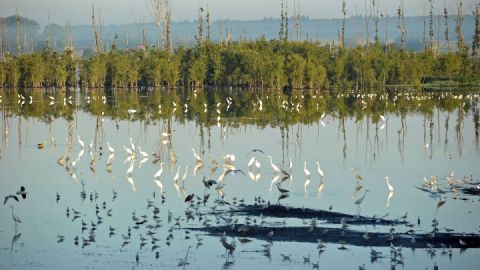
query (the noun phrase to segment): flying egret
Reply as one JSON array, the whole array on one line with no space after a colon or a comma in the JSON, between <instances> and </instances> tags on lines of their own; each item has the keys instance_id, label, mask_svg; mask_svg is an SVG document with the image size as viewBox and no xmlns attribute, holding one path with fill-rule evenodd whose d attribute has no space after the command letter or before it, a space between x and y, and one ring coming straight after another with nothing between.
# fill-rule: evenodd
<instances>
[{"instance_id":1,"label":"flying egret","mask_svg":"<svg viewBox=\"0 0 480 270\"><path fill-rule=\"evenodd\" d=\"M271 169L275 172L273 173L279 173L281 172L279 168L272 162L272 156L268 155L270 156L266 156L269 158L271 167L273 168Z\"/></svg>"}]
</instances>

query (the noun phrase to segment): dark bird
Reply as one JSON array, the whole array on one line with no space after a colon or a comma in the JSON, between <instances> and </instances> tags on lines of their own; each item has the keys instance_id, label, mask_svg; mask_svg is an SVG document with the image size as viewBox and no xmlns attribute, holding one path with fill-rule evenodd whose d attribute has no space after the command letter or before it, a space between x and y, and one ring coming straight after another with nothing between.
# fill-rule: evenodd
<instances>
[{"instance_id":1,"label":"dark bird","mask_svg":"<svg viewBox=\"0 0 480 270\"><path fill-rule=\"evenodd\" d=\"M230 173L234 174L236 173L240 173L244 175L247 175L240 169L236 169L234 170L227 170L224 175L226 176Z\"/></svg>"},{"instance_id":2,"label":"dark bird","mask_svg":"<svg viewBox=\"0 0 480 270\"><path fill-rule=\"evenodd\" d=\"M17 196L13 195L8 195L4 197L4 205L6 204L9 199L13 199L17 201L17 202L19 201Z\"/></svg>"},{"instance_id":3,"label":"dark bird","mask_svg":"<svg viewBox=\"0 0 480 270\"><path fill-rule=\"evenodd\" d=\"M20 191L17 191L16 194L18 195L22 195L20 196L24 199L26 199L27 194L26 190L24 186L21 186Z\"/></svg>"},{"instance_id":4,"label":"dark bird","mask_svg":"<svg viewBox=\"0 0 480 270\"><path fill-rule=\"evenodd\" d=\"M266 155L265 152L259 149L253 148L255 149L250 150L249 153L249 154L257 152L261 153L265 155Z\"/></svg>"},{"instance_id":5,"label":"dark bird","mask_svg":"<svg viewBox=\"0 0 480 270\"><path fill-rule=\"evenodd\" d=\"M205 176L202 180L203 183L206 188L210 189L210 187L218 183L213 179L205 180Z\"/></svg>"},{"instance_id":6,"label":"dark bird","mask_svg":"<svg viewBox=\"0 0 480 270\"><path fill-rule=\"evenodd\" d=\"M192 194L188 195L185 199L185 202L189 202L193 200L194 196L194 194Z\"/></svg>"},{"instance_id":7,"label":"dark bird","mask_svg":"<svg viewBox=\"0 0 480 270\"><path fill-rule=\"evenodd\" d=\"M226 242L226 240L222 237L220 241L226 250L227 253L228 251L231 255L235 249L236 248L232 245Z\"/></svg>"}]
</instances>

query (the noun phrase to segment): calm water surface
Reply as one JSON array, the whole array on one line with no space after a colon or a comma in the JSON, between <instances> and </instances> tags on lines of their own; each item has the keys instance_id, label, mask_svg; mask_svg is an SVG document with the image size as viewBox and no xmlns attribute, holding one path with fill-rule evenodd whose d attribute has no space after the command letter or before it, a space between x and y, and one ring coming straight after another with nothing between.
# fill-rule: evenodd
<instances>
[{"instance_id":1,"label":"calm water surface","mask_svg":"<svg viewBox=\"0 0 480 270\"><path fill-rule=\"evenodd\" d=\"M236 251L227 258L218 234L213 236L183 228L226 225L227 216L206 215L202 220L186 218L187 204L183 202L187 194L211 193L210 200L198 210L208 213L220 197L231 203L242 198L250 205L256 196L276 204L279 193L274 184L278 181L265 154L248 152L256 147L272 157L273 162L287 171L292 160L292 180L283 183L282 187L290 190L290 196L281 204L356 214L355 201L369 188L361 208L361 215L398 218L407 213L407 221L416 224L414 231L421 233L432 231L431 220L437 218L441 232L448 228L460 233L479 233L480 213L478 196L449 193L442 195L426 193L416 188L432 176L438 176L442 187L446 187L447 175L469 182L480 182L479 113L479 96L475 93L410 94L406 93L356 96L352 94L341 96L311 92L289 94L261 91L167 91L162 89L154 91L22 91L24 99L12 90L1 90L0 192L2 196L15 193L23 184L29 192L26 199L10 200L0 208L0 269L129 268L175 268L190 247L187 269L290 269L294 268L311 269L312 265L304 262L303 256L310 256L312 262L319 262L321 268L356 269L363 264L368 269L385 269L391 265L390 247L375 248L386 256L371 263L369 247L347 246L347 250L339 250L337 244L326 243L325 251L319 254L314 243L273 242L269 257L263 252L265 241L257 240L247 243L236 242ZM453 250L451 259L441 248L432 256L427 250L402 248L404 266L396 265L400 269L432 269L435 263L442 269L478 269L479 249ZM224 155L235 155L234 166L246 173L225 176L223 191L205 190L201 178L218 179L223 172ZM309 220L285 219L286 225L308 226ZM137 159L131 159L123 147L131 148L130 137L137 151ZM320 177L317 171L317 160L325 174L323 190L319 191ZM148 201L160 209L158 224L153 221L153 207L148 207ZM133 216L142 220L145 214L147 222L135 230ZM192 148L205 162L197 170ZM358 230L388 231L390 227L362 227ZM305 186L304 161L311 174L309 185ZM261 166L248 168L247 164L253 155ZM362 175L361 189L356 192L355 174ZM15 229L10 204L21 221ZM389 177L394 190L390 199L385 177ZM153 179L162 161L164 170L160 178ZM95 241L82 248L83 239L88 239L93 234ZM122 235L127 236L129 226L132 235L126 244ZM291 254L291 261L285 261L280 254ZM149 230L159 239L153 245ZM266 219L267 225L285 220ZM107 142L116 150L111 158ZM138 151L139 147L149 155L144 159ZM85 144L83 150L78 141L78 135ZM160 224L156 228L146 229L148 225ZM218 162L217 170L212 164L212 159ZM233 217L243 224L243 217ZM439 200L446 202L437 209ZM177 185L173 180L178 170ZM110 236L110 226L116 229Z\"/></svg>"}]
</instances>

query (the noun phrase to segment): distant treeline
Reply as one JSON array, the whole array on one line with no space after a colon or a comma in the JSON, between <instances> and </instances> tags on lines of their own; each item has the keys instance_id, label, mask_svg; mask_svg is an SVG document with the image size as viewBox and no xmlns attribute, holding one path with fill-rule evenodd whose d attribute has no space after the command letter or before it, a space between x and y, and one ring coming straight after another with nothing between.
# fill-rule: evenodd
<instances>
[{"instance_id":1,"label":"distant treeline","mask_svg":"<svg viewBox=\"0 0 480 270\"><path fill-rule=\"evenodd\" d=\"M378 44L353 48L331 47L312 42L298 42L260 39L253 42L236 42L228 44L205 42L191 48L177 48L172 52L150 48L136 50L120 51L114 47L108 52L100 52L87 59L76 59L72 50L60 53L47 49L15 57L7 55L0 64L0 85L4 87L68 87L77 86L93 88L100 87L114 87L165 86L169 87L186 86L219 86L279 88L287 87L296 88L326 88L332 86L347 88L365 88L388 85L419 85L428 80L440 79L461 82L471 82L480 79L480 61L478 55L472 55L468 49L447 53L440 53L428 49L423 52L407 51Z\"/></svg>"}]
</instances>

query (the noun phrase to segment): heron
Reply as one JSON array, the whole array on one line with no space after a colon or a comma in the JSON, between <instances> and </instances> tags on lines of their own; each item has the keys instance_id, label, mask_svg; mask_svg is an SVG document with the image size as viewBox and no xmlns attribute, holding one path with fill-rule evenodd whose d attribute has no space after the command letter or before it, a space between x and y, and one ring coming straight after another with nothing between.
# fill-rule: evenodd
<instances>
[{"instance_id":1,"label":"heron","mask_svg":"<svg viewBox=\"0 0 480 270\"><path fill-rule=\"evenodd\" d=\"M133 140L130 136L129 140L131 147L131 151L134 152L135 152L135 145L133 144Z\"/></svg>"},{"instance_id":2,"label":"heron","mask_svg":"<svg viewBox=\"0 0 480 270\"><path fill-rule=\"evenodd\" d=\"M188 170L189 166L187 165L186 165L184 174L181 179L183 183L184 182L185 182L186 179L188 174Z\"/></svg>"},{"instance_id":3,"label":"heron","mask_svg":"<svg viewBox=\"0 0 480 270\"><path fill-rule=\"evenodd\" d=\"M226 250L226 254L227 252L231 254L235 251L235 247L227 242L224 238L223 236L220 241Z\"/></svg>"},{"instance_id":4,"label":"heron","mask_svg":"<svg viewBox=\"0 0 480 270\"><path fill-rule=\"evenodd\" d=\"M281 183L277 183L276 185L279 192L281 192L283 195L283 193L287 193L290 191L285 189L284 189L280 187Z\"/></svg>"},{"instance_id":5,"label":"heron","mask_svg":"<svg viewBox=\"0 0 480 270\"><path fill-rule=\"evenodd\" d=\"M157 178L161 178L160 177L163 172L163 164L165 163L161 162L160 165L160 169L155 173L154 178L159 179Z\"/></svg>"},{"instance_id":6,"label":"heron","mask_svg":"<svg viewBox=\"0 0 480 270\"><path fill-rule=\"evenodd\" d=\"M125 146L124 144L123 147L127 153L131 156L133 155L133 151Z\"/></svg>"},{"instance_id":7,"label":"heron","mask_svg":"<svg viewBox=\"0 0 480 270\"><path fill-rule=\"evenodd\" d=\"M388 190L389 192L393 192L394 191L394 187L390 184L389 179L389 178L387 175L385 178L387 184Z\"/></svg>"},{"instance_id":8,"label":"heron","mask_svg":"<svg viewBox=\"0 0 480 270\"><path fill-rule=\"evenodd\" d=\"M311 174L307 167L307 163L305 160L304 165L304 170L305 176L306 178L310 178L310 174Z\"/></svg>"},{"instance_id":9,"label":"heron","mask_svg":"<svg viewBox=\"0 0 480 270\"><path fill-rule=\"evenodd\" d=\"M107 142L107 144L108 150L112 153L116 152L115 151L113 147L111 146L109 142Z\"/></svg>"},{"instance_id":10,"label":"heron","mask_svg":"<svg viewBox=\"0 0 480 270\"><path fill-rule=\"evenodd\" d=\"M84 147L84 142L81 140L80 135L77 135L78 139L78 142L83 150Z\"/></svg>"},{"instance_id":11,"label":"heron","mask_svg":"<svg viewBox=\"0 0 480 270\"><path fill-rule=\"evenodd\" d=\"M371 191L368 189L367 188L364 192L363 196L359 198L355 201L355 203L357 206L357 212L359 216L360 213L360 208L361 204L363 201L367 193L367 192Z\"/></svg>"},{"instance_id":12,"label":"heron","mask_svg":"<svg viewBox=\"0 0 480 270\"><path fill-rule=\"evenodd\" d=\"M145 158L147 158L149 156L148 153L147 153L143 151L142 150L140 146L137 148L139 149L139 153Z\"/></svg>"},{"instance_id":13,"label":"heron","mask_svg":"<svg viewBox=\"0 0 480 270\"><path fill-rule=\"evenodd\" d=\"M310 183L310 179L307 177L306 176L304 184L304 188L305 194L307 191L307 187Z\"/></svg>"},{"instance_id":14,"label":"heron","mask_svg":"<svg viewBox=\"0 0 480 270\"><path fill-rule=\"evenodd\" d=\"M177 171L173 179L174 182L178 182L177 181L179 177L179 174L180 166L178 166L177 169Z\"/></svg>"},{"instance_id":15,"label":"heron","mask_svg":"<svg viewBox=\"0 0 480 270\"><path fill-rule=\"evenodd\" d=\"M130 164L129 168L127 170L127 175L131 176L131 175L133 171L134 166L134 162L132 161Z\"/></svg>"},{"instance_id":16,"label":"heron","mask_svg":"<svg viewBox=\"0 0 480 270\"><path fill-rule=\"evenodd\" d=\"M279 173L281 172L279 168L272 162L272 156L268 155L270 156L266 156L269 158L271 167L273 168L271 169L275 172L273 173Z\"/></svg>"},{"instance_id":17,"label":"heron","mask_svg":"<svg viewBox=\"0 0 480 270\"><path fill-rule=\"evenodd\" d=\"M20 223L22 222L20 218L16 215L15 215L14 211L14 207L13 205L9 206L11 207L12 218L15 224L15 228L17 228L19 222Z\"/></svg>"},{"instance_id":18,"label":"heron","mask_svg":"<svg viewBox=\"0 0 480 270\"><path fill-rule=\"evenodd\" d=\"M200 163L204 161L201 159L201 158L196 152L194 148L190 149L193 151L193 155L197 163Z\"/></svg>"}]
</instances>

